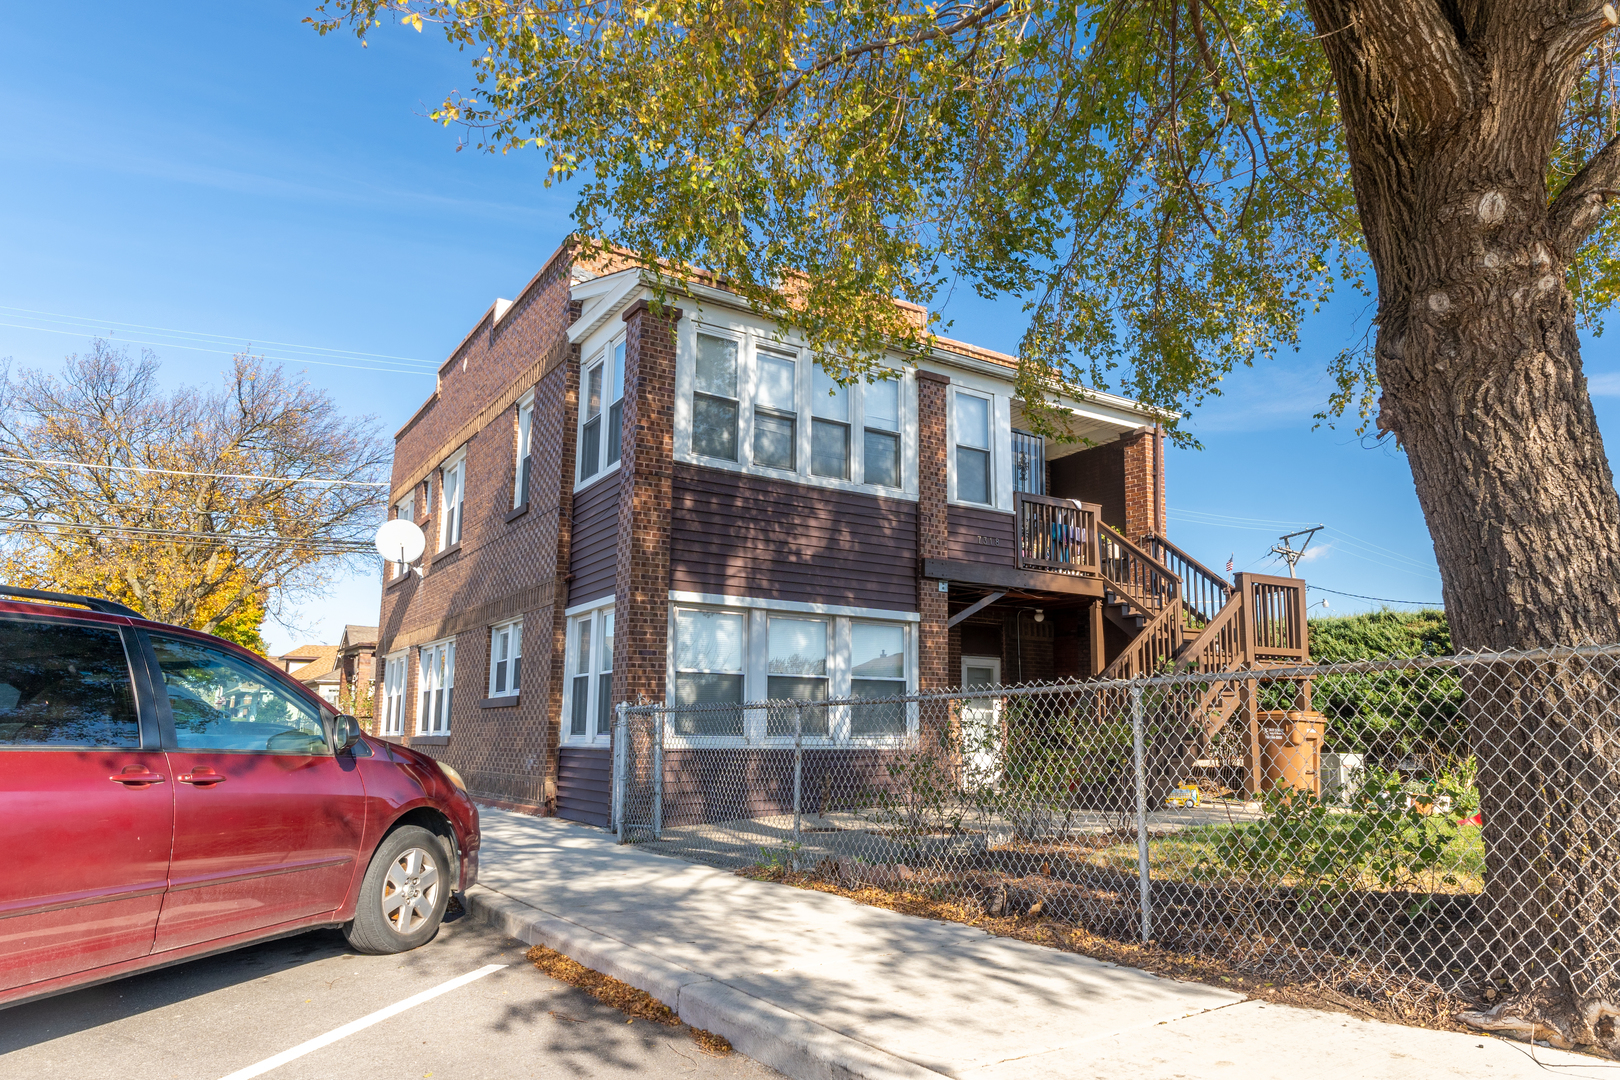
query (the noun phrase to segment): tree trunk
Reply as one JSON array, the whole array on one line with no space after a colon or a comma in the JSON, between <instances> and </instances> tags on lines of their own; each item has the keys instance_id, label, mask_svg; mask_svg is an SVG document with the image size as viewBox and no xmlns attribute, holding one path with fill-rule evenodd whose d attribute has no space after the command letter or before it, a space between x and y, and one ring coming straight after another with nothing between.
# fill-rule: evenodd
<instances>
[{"instance_id":1,"label":"tree trunk","mask_svg":"<svg viewBox=\"0 0 1620 1080\"><path fill-rule=\"evenodd\" d=\"M1581 368L1573 311L1540 188L1503 194L1508 184L1454 187L1470 170L1455 167L1430 180L1428 205L1444 208L1404 244L1404 264L1387 289L1380 276L1381 324L1376 356L1383 393L1380 426L1396 434L1409 457L1419 500L1432 535L1454 639L1459 649L1518 649L1620 641L1620 506ZM1568 1046L1600 1046L1620 1055L1620 686L1613 660L1591 658L1563 663L1493 665L1470 679L1472 742L1478 760L1486 852L1486 888L1477 977L1511 989L1508 1000L1469 1022Z\"/></svg>"},{"instance_id":2,"label":"tree trunk","mask_svg":"<svg viewBox=\"0 0 1620 1080\"><path fill-rule=\"evenodd\" d=\"M1335 77L1363 233L1379 283L1377 372L1382 391L1379 424L1404 446L1434 545L1454 640L1461 650L1491 650L1620 642L1620 506L1582 371L1572 301L1565 287L1566 267L1602 215L1605 194L1620 185L1620 139L1607 146L1553 199L1546 185L1563 115L1586 51L1620 21L1613 9L1486 2L1447 5L1431 0L1306 0ZM1480 1027L1620 1052L1620 685L1613 661L1587 658L1557 663L1493 665L1467 677L1486 844L1486 885L1474 976L1510 985L1506 1002L1463 1018Z\"/></svg>"}]
</instances>

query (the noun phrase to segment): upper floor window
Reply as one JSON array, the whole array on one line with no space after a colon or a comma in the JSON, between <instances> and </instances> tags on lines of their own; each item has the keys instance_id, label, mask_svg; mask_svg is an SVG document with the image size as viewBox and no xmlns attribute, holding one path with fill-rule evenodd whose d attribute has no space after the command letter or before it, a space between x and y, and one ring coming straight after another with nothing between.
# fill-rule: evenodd
<instances>
[{"instance_id":1,"label":"upper floor window","mask_svg":"<svg viewBox=\"0 0 1620 1080\"><path fill-rule=\"evenodd\" d=\"M417 735L446 735L450 729L455 670L455 640L451 639L420 648L419 665L419 681L421 704L417 720Z\"/></svg>"},{"instance_id":2,"label":"upper floor window","mask_svg":"<svg viewBox=\"0 0 1620 1080\"><path fill-rule=\"evenodd\" d=\"M953 396L954 404L956 495L958 501L985 504L993 504L993 477L991 447L991 402L989 398L957 389Z\"/></svg>"},{"instance_id":3,"label":"upper floor window","mask_svg":"<svg viewBox=\"0 0 1620 1080\"><path fill-rule=\"evenodd\" d=\"M620 454L625 345L622 341L612 346L585 369L581 385L581 427L579 443L579 479L584 482L619 461Z\"/></svg>"},{"instance_id":4,"label":"upper floor window","mask_svg":"<svg viewBox=\"0 0 1620 1080\"><path fill-rule=\"evenodd\" d=\"M697 333L691 447L693 453L734 462L738 460L738 424L739 420L738 381L738 341L703 333Z\"/></svg>"},{"instance_id":5,"label":"upper floor window","mask_svg":"<svg viewBox=\"0 0 1620 1080\"><path fill-rule=\"evenodd\" d=\"M531 445L534 407L533 394L520 401L518 406L516 456L514 479L513 508L524 505L528 502L532 457Z\"/></svg>"},{"instance_id":6,"label":"upper floor window","mask_svg":"<svg viewBox=\"0 0 1620 1080\"><path fill-rule=\"evenodd\" d=\"M900 462L900 384L897 378L870 380L863 382L864 426L864 481L869 484L898 488L902 484Z\"/></svg>"},{"instance_id":7,"label":"upper floor window","mask_svg":"<svg viewBox=\"0 0 1620 1080\"><path fill-rule=\"evenodd\" d=\"M521 687L521 647L522 625L520 620L494 626L491 632L490 669L488 695L493 698L519 695Z\"/></svg>"},{"instance_id":8,"label":"upper floor window","mask_svg":"<svg viewBox=\"0 0 1620 1080\"><path fill-rule=\"evenodd\" d=\"M406 658L403 654L384 659L384 686L381 734L385 736L398 736L403 734L404 697L406 676Z\"/></svg>"},{"instance_id":9,"label":"upper floor window","mask_svg":"<svg viewBox=\"0 0 1620 1080\"><path fill-rule=\"evenodd\" d=\"M791 471L796 469L797 417L797 363L794 357L770 350L760 349L757 358L756 385L753 415L753 464Z\"/></svg>"},{"instance_id":10,"label":"upper floor window","mask_svg":"<svg viewBox=\"0 0 1620 1080\"><path fill-rule=\"evenodd\" d=\"M466 476L466 458L464 450L450 459L441 467L441 498L439 532L439 549L443 550L460 542L461 538Z\"/></svg>"},{"instance_id":11,"label":"upper floor window","mask_svg":"<svg viewBox=\"0 0 1620 1080\"><path fill-rule=\"evenodd\" d=\"M813 475L834 479L850 480L850 394L847 388L830 377L818 364L813 369L811 411L812 415L811 470Z\"/></svg>"},{"instance_id":12,"label":"upper floor window","mask_svg":"<svg viewBox=\"0 0 1620 1080\"><path fill-rule=\"evenodd\" d=\"M394 505L394 514L397 519L415 522L415 487L411 492ZM399 577L408 571L408 565L402 562L395 561L388 564L391 577Z\"/></svg>"}]
</instances>

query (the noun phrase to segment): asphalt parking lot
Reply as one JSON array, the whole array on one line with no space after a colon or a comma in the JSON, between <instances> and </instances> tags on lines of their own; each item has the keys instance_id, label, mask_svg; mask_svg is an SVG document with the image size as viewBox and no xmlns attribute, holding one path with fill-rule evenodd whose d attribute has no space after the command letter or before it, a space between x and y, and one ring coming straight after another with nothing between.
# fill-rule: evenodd
<instances>
[{"instance_id":1,"label":"asphalt parking lot","mask_svg":"<svg viewBox=\"0 0 1620 1080\"><path fill-rule=\"evenodd\" d=\"M336 930L310 933L0 1011L0 1077L88 1080L206 1080L263 1075L275 1080L404 1080L520 1080L524 1078L692 1077L702 1080L766 1080L780 1075L738 1054L716 1058L702 1053L684 1029L638 1020L627 1024L625 1015L540 972L524 959L525 946L463 916L447 923L433 942L411 953L384 957L354 955ZM345 1026L435 989L436 995L345 1035ZM286 1052L334 1034L335 1040L287 1061Z\"/></svg>"}]
</instances>

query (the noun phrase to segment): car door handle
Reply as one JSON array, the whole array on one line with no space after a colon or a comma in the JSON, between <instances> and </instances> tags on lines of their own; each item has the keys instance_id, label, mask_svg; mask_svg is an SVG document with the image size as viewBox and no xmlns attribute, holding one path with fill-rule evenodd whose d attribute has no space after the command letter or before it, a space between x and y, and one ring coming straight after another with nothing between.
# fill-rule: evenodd
<instances>
[{"instance_id":1,"label":"car door handle","mask_svg":"<svg viewBox=\"0 0 1620 1080\"><path fill-rule=\"evenodd\" d=\"M195 786L212 786L224 782L227 778L224 774L209 770L198 770L192 773L183 774L177 778L180 782Z\"/></svg>"},{"instance_id":2,"label":"car door handle","mask_svg":"<svg viewBox=\"0 0 1620 1080\"><path fill-rule=\"evenodd\" d=\"M129 787L143 787L164 781L165 777L141 766L129 766L122 772L108 777L111 781L119 783Z\"/></svg>"}]
</instances>

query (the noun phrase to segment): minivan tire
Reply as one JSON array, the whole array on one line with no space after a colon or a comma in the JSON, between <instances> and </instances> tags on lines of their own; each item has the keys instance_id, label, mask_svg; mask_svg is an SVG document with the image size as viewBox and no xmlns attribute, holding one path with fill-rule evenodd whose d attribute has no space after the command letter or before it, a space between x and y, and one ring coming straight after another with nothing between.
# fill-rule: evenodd
<instances>
[{"instance_id":1,"label":"minivan tire","mask_svg":"<svg viewBox=\"0 0 1620 1080\"><path fill-rule=\"evenodd\" d=\"M454 882L443 842L434 833L417 826L402 826L387 836L372 857L361 883L354 920L345 927L345 935L351 948L365 954L393 954L417 948L434 938L447 908Z\"/></svg>"}]
</instances>

